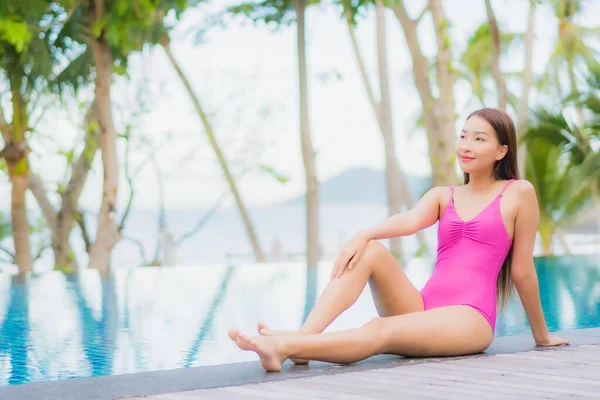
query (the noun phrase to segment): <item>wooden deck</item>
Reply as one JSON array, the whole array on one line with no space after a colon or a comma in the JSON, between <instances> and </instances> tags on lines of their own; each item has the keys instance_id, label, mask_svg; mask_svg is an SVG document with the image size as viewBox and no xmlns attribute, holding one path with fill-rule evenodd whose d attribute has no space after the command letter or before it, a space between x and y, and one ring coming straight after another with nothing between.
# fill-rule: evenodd
<instances>
[{"instance_id":1,"label":"wooden deck","mask_svg":"<svg viewBox=\"0 0 600 400\"><path fill-rule=\"evenodd\" d=\"M264 383L180 392L144 397L153 400L232 399L347 399L351 400L380 399L433 399L531 399L600 398L600 345L582 345L515 353L431 361L386 368L332 374Z\"/></svg>"}]
</instances>

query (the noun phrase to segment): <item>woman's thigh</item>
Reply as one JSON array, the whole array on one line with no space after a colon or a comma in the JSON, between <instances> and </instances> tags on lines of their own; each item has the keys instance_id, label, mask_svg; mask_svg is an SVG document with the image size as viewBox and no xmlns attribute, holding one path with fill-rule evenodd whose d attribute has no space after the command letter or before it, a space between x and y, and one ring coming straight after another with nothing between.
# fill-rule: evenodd
<instances>
[{"instance_id":1,"label":"woman's thigh","mask_svg":"<svg viewBox=\"0 0 600 400\"><path fill-rule=\"evenodd\" d=\"M459 305L436 308L425 311L384 318L379 318L373 321L378 331L377 337L381 342L381 353L395 354L405 356L427 357L432 356L454 356L481 353L489 346L493 339L493 334L490 324L479 312L470 306Z\"/></svg>"},{"instance_id":2,"label":"woman's thigh","mask_svg":"<svg viewBox=\"0 0 600 400\"><path fill-rule=\"evenodd\" d=\"M408 278L397 261L386 247L377 241L370 241L364 255L370 265L371 273L369 280L369 285L373 299L379 315L383 317L393 316L416 312L424 310L423 300L420 293Z\"/></svg>"}]
</instances>

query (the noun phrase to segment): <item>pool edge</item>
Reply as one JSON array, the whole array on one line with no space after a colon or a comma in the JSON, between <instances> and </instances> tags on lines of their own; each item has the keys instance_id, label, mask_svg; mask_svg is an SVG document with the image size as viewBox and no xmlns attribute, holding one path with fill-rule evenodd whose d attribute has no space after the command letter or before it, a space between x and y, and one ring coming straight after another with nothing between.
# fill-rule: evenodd
<instances>
[{"instance_id":1,"label":"pool edge","mask_svg":"<svg viewBox=\"0 0 600 400\"><path fill-rule=\"evenodd\" d=\"M87 378L76 378L67 380L29 383L20 385L0 387L0 396L3 400L56 399L66 400L77 399L93 399L98 400L145 396L210 388L274 381L380 368L389 368L418 363L438 362L449 358L404 358L382 355L358 363L345 366L316 362L308 366L294 366L288 362L281 373L265 373L257 361L146 372ZM482 357L499 354L532 350L534 345L531 335L499 336L484 353L467 357ZM600 327L559 331L551 334L569 339L573 345L600 344Z\"/></svg>"}]
</instances>

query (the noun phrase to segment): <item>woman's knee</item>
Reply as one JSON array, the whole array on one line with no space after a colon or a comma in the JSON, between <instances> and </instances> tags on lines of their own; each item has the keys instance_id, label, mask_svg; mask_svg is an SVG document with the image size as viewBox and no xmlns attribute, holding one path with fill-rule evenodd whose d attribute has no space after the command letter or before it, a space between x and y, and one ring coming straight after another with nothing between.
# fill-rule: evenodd
<instances>
[{"instance_id":1,"label":"woman's knee","mask_svg":"<svg viewBox=\"0 0 600 400\"><path fill-rule=\"evenodd\" d=\"M368 343L374 347L374 352L378 354L382 353L387 346L387 341L389 337L386 321L386 317L377 317L364 324L361 328L363 330L363 334L367 337Z\"/></svg>"},{"instance_id":2,"label":"woman's knee","mask_svg":"<svg viewBox=\"0 0 600 400\"><path fill-rule=\"evenodd\" d=\"M365 263L370 263L375 262L386 256L390 253L388 249L382 244L376 240L370 240L367 244L364 252L360 262Z\"/></svg>"}]
</instances>

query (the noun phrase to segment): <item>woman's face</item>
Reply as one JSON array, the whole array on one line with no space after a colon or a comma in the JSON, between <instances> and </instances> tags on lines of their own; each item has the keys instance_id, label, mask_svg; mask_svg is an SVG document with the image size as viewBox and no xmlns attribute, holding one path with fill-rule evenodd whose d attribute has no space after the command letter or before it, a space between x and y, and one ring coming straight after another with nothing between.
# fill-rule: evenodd
<instances>
[{"instance_id":1,"label":"woman's face","mask_svg":"<svg viewBox=\"0 0 600 400\"><path fill-rule=\"evenodd\" d=\"M493 170L495 163L504 157L508 149L507 145L501 145L493 128L486 120L478 116L472 116L466 121L456 145L456 153L461 169L466 173L471 173L491 169Z\"/></svg>"}]
</instances>

